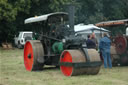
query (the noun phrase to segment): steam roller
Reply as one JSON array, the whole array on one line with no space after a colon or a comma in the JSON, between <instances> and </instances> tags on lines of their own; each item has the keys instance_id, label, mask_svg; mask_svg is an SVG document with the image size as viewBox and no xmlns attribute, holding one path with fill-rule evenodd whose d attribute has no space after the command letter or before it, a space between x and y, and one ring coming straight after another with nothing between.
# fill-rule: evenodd
<instances>
[{"instance_id":1,"label":"steam roller","mask_svg":"<svg viewBox=\"0 0 128 85\"><path fill-rule=\"evenodd\" d=\"M126 65L128 65L128 44L127 46L128 42L128 37L126 36L120 36L122 35L118 36L115 38L113 43L115 44L115 45L111 47L111 53L113 64L113 65L117 65L117 64L125 66Z\"/></svg>"},{"instance_id":2,"label":"steam roller","mask_svg":"<svg viewBox=\"0 0 128 85\"><path fill-rule=\"evenodd\" d=\"M58 63L60 65L60 69L62 73L66 76L72 76L85 74L90 75L94 75L98 74L99 70L100 70L101 62L99 55L99 53L94 49L86 49L86 52L85 52L81 50L71 49L73 50L69 49L71 50L64 50L61 54L59 60L60 61L55 61L57 59L55 58L54 58L55 60L49 61L51 62L53 61ZM39 40L29 40L31 41L27 41L24 47L24 63L26 70L31 71L43 70L43 66L45 65L50 65L50 64L53 65L50 63L48 64L48 60L47 62L48 57L46 60L44 53L44 49L43 46Z\"/></svg>"},{"instance_id":3,"label":"steam roller","mask_svg":"<svg viewBox=\"0 0 128 85\"><path fill-rule=\"evenodd\" d=\"M56 13L52 13L44 15L43 15L36 17L32 17L25 20L25 24L31 23L31 24L36 23L38 24L33 24L36 25L40 24L40 26L44 26L40 28L40 32L38 28L37 33L36 33L34 34L36 38L37 40L31 40L27 41L24 47L24 64L27 71L34 71L43 70L43 67L46 65L55 66L60 67L61 72L66 76L72 76L86 74L94 75L99 73L100 69L100 67L102 64L98 52L94 49L88 49L86 45L85 38L80 35L76 35L72 27L74 26L70 25L70 27L67 26L65 22L68 22L68 16L74 16L64 12L54 12ZM72 22L74 20L71 20L71 24ZM43 22L41 23L37 23L39 22ZM37 36L36 34L37 34L39 35ZM34 26L37 27L39 26Z\"/></svg>"}]
</instances>

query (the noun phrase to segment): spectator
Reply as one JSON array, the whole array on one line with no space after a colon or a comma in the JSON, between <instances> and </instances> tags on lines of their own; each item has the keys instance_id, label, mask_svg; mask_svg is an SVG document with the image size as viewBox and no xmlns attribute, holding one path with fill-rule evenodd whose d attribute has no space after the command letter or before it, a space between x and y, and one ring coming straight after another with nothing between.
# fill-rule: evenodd
<instances>
[{"instance_id":1,"label":"spectator","mask_svg":"<svg viewBox=\"0 0 128 85\"><path fill-rule=\"evenodd\" d=\"M93 48L95 49L96 45L91 39L91 35L88 35L88 38L86 42L87 46L87 48L90 48L88 49Z\"/></svg>"},{"instance_id":2,"label":"spectator","mask_svg":"<svg viewBox=\"0 0 128 85\"><path fill-rule=\"evenodd\" d=\"M104 37L100 39L99 48L99 49L102 54L104 61L104 67L107 68L107 67L112 68L112 65L110 53L111 41L108 37L106 33L104 33L103 36Z\"/></svg>"},{"instance_id":3,"label":"spectator","mask_svg":"<svg viewBox=\"0 0 128 85\"><path fill-rule=\"evenodd\" d=\"M98 42L95 36L95 35L94 31L91 36L92 36L91 40L95 43L96 47L95 45L95 49L99 48L98 47Z\"/></svg>"}]
</instances>

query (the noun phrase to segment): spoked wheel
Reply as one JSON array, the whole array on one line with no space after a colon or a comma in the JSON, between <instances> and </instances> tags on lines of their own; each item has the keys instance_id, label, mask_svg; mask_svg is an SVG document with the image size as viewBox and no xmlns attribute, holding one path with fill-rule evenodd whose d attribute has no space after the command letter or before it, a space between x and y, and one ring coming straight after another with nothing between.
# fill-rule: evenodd
<instances>
[{"instance_id":1,"label":"spoked wheel","mask_svg":"<svg viewBox=\"0 0 128 85\"><path fill-rule=\"evenodd\" d=\"M126 37L122 36L119 36L115 38L116 50L118 54L122 54L126 51L127 47L127 41Z\"/></svg>"},{"instance_id":2,"label":"spoked wheel","mask_svg":"<svg viewBox=\"0 0 128 85\"><path fill-rule=\"evenodd\" d=\"M31 41L27 41L24 47L24 64L27 71L31 71L42 70L43 69L44 59L44 50L42 45L40 41L38 40L29 40Z\"/></svg>"}]
</instances>

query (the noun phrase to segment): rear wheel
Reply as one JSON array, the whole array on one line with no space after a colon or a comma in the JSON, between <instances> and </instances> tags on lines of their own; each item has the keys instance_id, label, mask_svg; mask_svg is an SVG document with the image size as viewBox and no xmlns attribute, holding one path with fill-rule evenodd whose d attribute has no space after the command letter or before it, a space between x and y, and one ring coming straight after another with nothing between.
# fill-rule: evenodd
<instances>
[{"instance_id":1,"label":"rear wheel","mask_svg":"<svg viewBox=\"0 0 128 85\"><path fill-rule=\"evenodd\" d=\"M38 40L29 40L31 41L27 41L24 47L24 63L26 70L31 71L42 70L43 69L44 59L44 50L42 45L40 41Z\"/></svg>"},{"instance_id":2,"label":"rear wheel","mask_svg":"<svg viewBox=\"0 0 128 85\"><path fill-rule=\"evenodd\" d=\"M122 54L126 52L127 48L127 41L126 37L122 36L119 36L115 38L115 40L116 50L118 54Z\"/></svg>"}]
</instances>

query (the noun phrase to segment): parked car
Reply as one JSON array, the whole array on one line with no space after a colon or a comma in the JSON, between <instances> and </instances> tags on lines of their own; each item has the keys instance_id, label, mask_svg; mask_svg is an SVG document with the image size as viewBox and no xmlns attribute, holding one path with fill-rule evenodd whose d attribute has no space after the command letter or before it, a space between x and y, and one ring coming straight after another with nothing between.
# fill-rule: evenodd
<instances>
[{"instance_id":1,"label":"parked car","mask_svg":"<svg viewBox=\"0 0 128 85\"><path fill-rule=\"evenodd\" d=\"M33 32L29 31L22 31L24 32L19 32L18 36L15 36L14 41L14 42L17 48L18 47L19 48L23 48L27 40L32 40L32 36Z\"/></svg>"}]
</instances>

